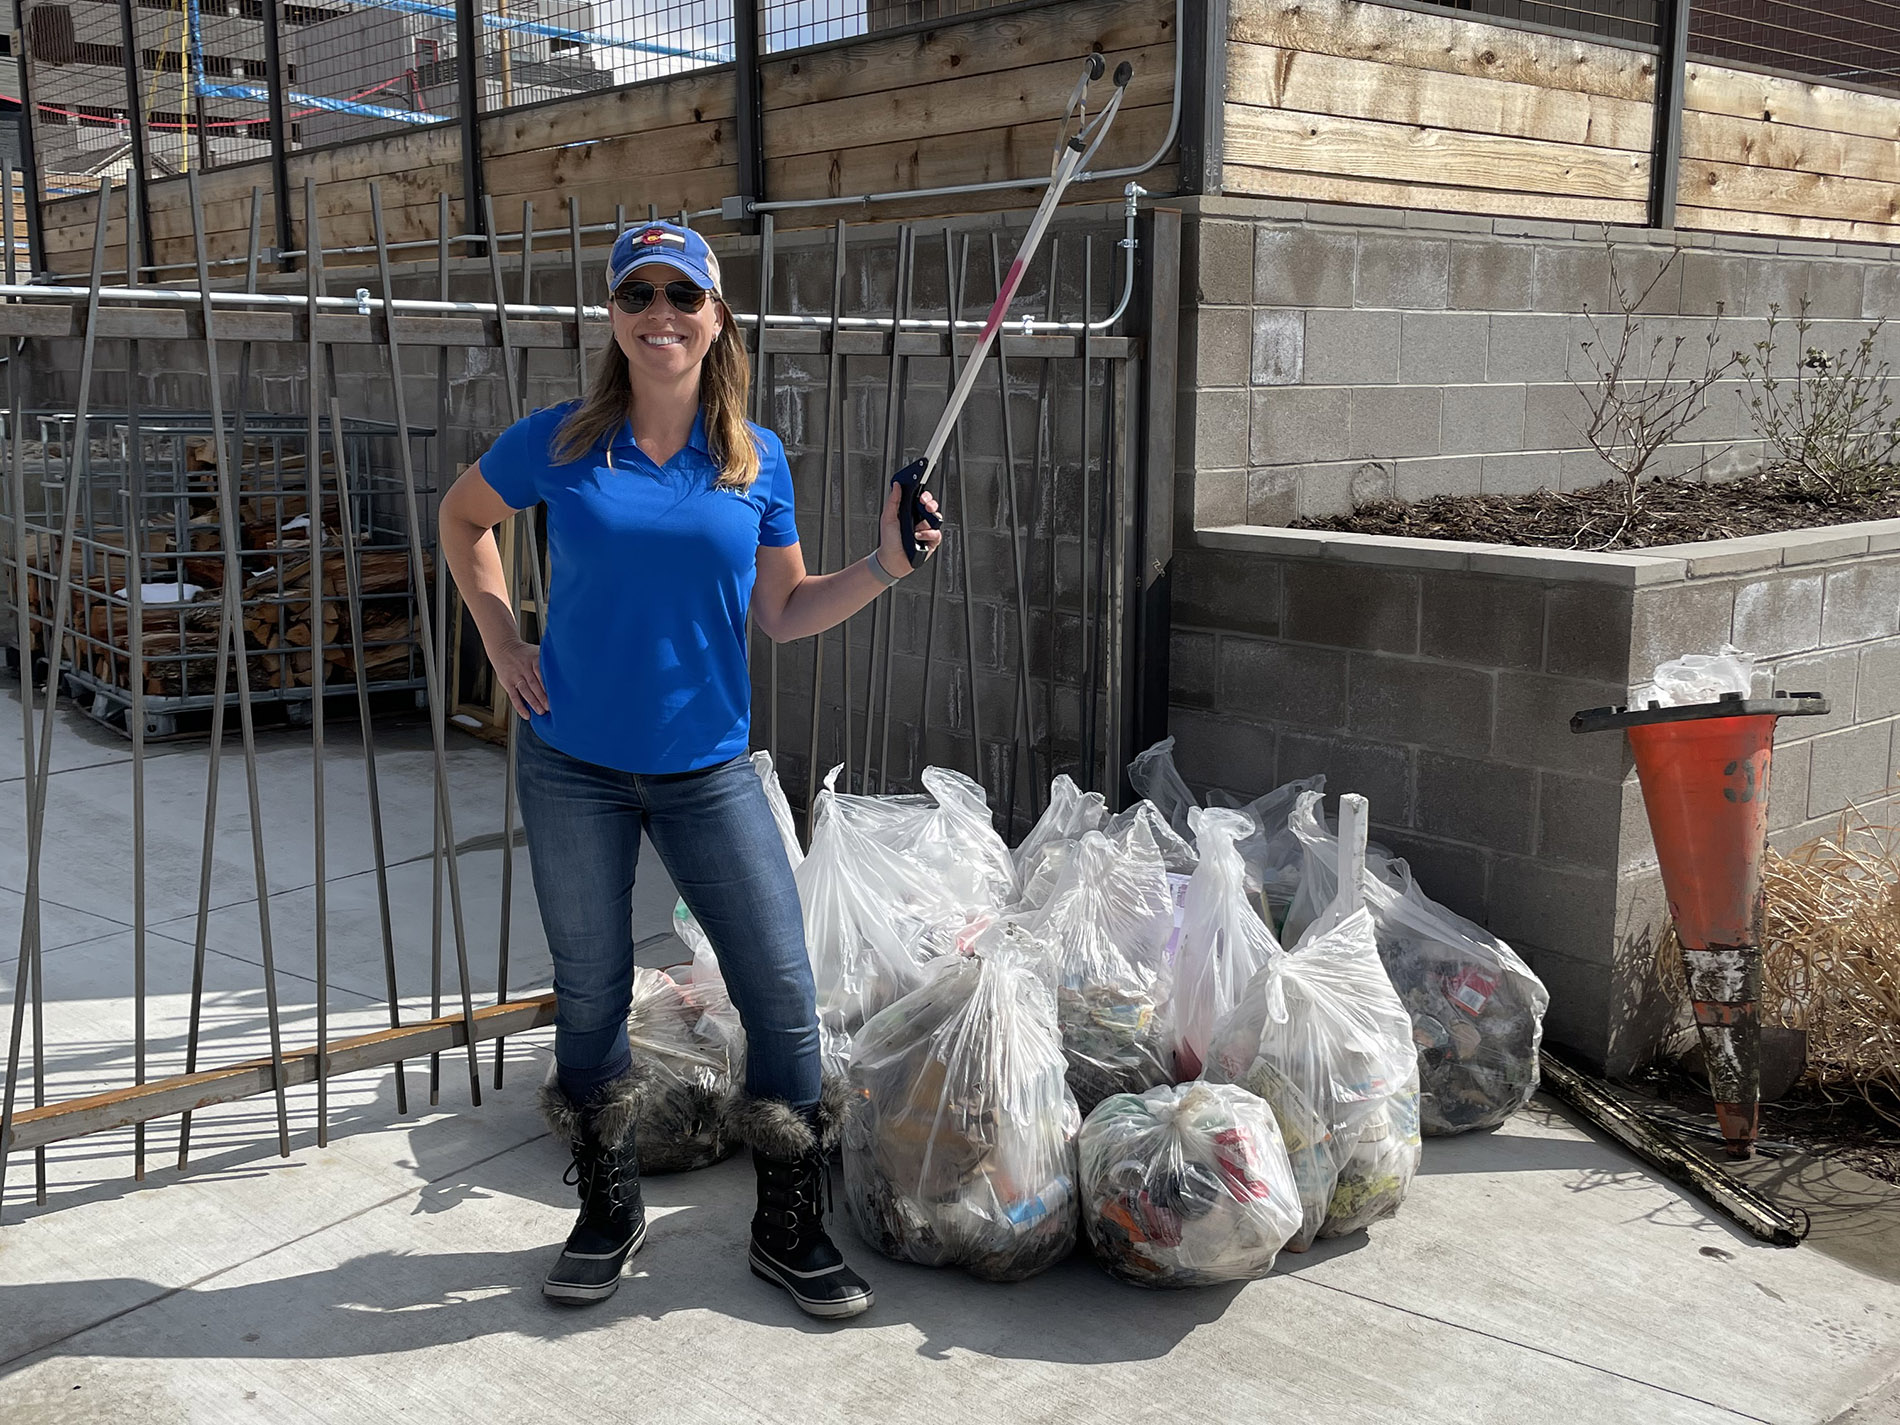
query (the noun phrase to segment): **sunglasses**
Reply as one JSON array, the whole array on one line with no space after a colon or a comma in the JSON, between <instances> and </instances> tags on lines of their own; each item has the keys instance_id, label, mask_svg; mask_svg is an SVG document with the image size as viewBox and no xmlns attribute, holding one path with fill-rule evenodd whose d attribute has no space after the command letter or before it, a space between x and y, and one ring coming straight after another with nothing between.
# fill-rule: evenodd
<instances>
[{"instance_id":1,"label":"sunglasses","mask_svg":"<svg viewBox=\"0 0 1900 1425\"><path fill-rule=\"evenodd\" d=\"M637 315L648 309L658 292L663 290L667 302L678 312L690 314L699 312L711 294L705 289L690 281L678 280L667 282L662 289L645 280L632 280L623 284L613 295L614 304L627 315Z\"/></svg>"}]
</instances>

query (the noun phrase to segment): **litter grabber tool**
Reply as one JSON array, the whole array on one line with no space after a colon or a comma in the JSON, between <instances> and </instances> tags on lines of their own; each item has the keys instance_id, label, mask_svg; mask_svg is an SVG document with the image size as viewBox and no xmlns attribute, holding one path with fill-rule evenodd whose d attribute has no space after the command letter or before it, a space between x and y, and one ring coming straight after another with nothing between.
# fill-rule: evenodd
<instances>
[{"instance_id":1,"label":"litter grabber tool","mask_svg":"<svg viewBox=\"0 0 1900 1425\"><path fill-rule=\"evenodd\" d=\"M1751 1157L1758 1129L1760 1086L1759 1043L1761 871L1774 732L1779 717L1827 714L1829 701L1818 693L1781 694L1762 699L1728 691L1715 701L1676 706L1610 707L1579 712L1570 720L1573 733L1623 731L1633 749L1670 912L1682 949L1691 1001L1727 1155L1737 1160Z\"/></svg>"},{"instance_id":2,"label":"litter grabber tool","mask_svg":"<svg viewBox=\"0 0 1900 1425\"><path fill-rule=\"evenodd\" d=\"M940 529L941 516L920 504L922 489L929 479L982 370L983 363L1032 258L1070 182L1083 171L1099 149L1115 120L1133 73L1133 66L1124 60L1113 73L1113 96L1092 118L1087 111L1088 86L1102 77L1107 66L1101 54L1091 54L1071 95L1053 155L1050 182L1030 222L1018 252L1005 273L992 306L922 456L894 474L891 482L903 491L901 533L905 552L913 568L925 557L915 539L915 527L921 522ZM953 313L951 335L954 347L955 330Z\"/></svg>"}]
</instances>

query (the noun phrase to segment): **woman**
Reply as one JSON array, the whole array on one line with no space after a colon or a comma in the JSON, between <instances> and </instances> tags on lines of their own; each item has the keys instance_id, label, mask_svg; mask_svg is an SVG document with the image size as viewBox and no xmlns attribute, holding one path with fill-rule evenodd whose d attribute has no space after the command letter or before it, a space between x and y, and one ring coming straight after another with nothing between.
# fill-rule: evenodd
<instances>
[{"instance_id":1,"label":"woman","mask_svg":"<svg viewBox=\"0 0 1900 1425\"><path fill-rule=\"evenodd\" d=\"M570 1144L581 1214L543 1288L554 1301L604 1300L645 1238L633 1126L644 1085L626 1039L632 975L631 888L643 829L713 946L748 1039L746 1091L733 1123L754 1154L758 1194L749 1250L751 1268L815 1316L851 1317L872 1305L872 1290L846 1266L825 1231L821 1199L826 1155L838 1136L842 1094L821 1079L814 991L796 888L771 812L748 758L751 683L745 648L747 610L761 633L779 642L816 635L848 618L907 573L895 487L883 508L878 550L833 575L809 576L800 553L789 470L780 440L746 420L749 367L711 249L696 232L654 221L619 234L607 267L613 336L585 398L519 420L452 487L440 505L440 545L501 684L524 723L517 748L520 802L557 991L555 1074L542 1091L543 1112ZM492 529L514 511L546 503L552 584L540 647L519 638ZM919 523L914 538L933 551L941 535Z\"/></svg>"}]
</instances>

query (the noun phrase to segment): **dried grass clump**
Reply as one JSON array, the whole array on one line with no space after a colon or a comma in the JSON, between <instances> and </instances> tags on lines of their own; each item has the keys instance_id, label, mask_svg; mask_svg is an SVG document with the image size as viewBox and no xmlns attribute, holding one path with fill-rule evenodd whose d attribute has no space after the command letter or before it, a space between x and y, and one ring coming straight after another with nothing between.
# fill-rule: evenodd
<instances>
[{"instance_id":1,"label":"dried grass clump","mask_svg":"<svg viewBox=\"0 0 1900 1425\"><path fill-rule=\"evenodd\" d=\"M1857 811L1849 811L1833 837L1817 838L1785 856L1769 848L1763 860L1763 1015L1807 1033L1807 1080L1823 1090L1858 1092L1881 1117L1900 1124L1900 829L1873 824ZM1680 948L1672 927L1659 946L1658 976L1671 995L1686 1010L1688 998Z\"/></svg>"}]
</instances>

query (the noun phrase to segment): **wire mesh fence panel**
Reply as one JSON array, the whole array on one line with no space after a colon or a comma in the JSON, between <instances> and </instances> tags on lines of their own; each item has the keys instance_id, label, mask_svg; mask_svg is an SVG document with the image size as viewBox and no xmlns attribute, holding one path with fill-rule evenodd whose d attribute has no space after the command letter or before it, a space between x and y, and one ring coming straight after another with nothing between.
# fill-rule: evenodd
<instances>
[{"instance_id":1,"label":"wire mesh fence panel","mask_svg":"<svg viewBox=\"0 0 1900 1425\"><path fill-rule=\"evenodd\" d=\"M455 70L455 0L372 0L353 4L282 5L280 39L284 69L287 146L304 148L375 137L459 117L459 93ZM254 93L260 106L269 96L260 86Z\"/></svg>"},{"instance_id":2,"label":"wire mesh fence panel","mask_svg":"<svg viewBox=\"0 0 1900 1425\"><path fill-rule=\"evenodd\" d=\"M944 20L981 12L1012 0L758 0L762 50L769 53L840 40L912 24Z\"/></svg>"},{"instance_id":3,"label":"wire mesh fence panel","mask_svg":"<svg viewBox=\"0 0 1900 1425\"><path fill-rule=\"evenodd\" d=\"M481 27L480 100L486 112L609 88L730 61L733 56L732 0L476 0Z\"/></svg>"},{"instance_id":4,"label":"wire mesh fence panel","mask_svg":"<svg viewBox=\"0 0 1900 1425\"><path fill-rule=\"evenodd\" d=\"M1796 72L1838 82L1900 90L1900 4L1892 0L1831 0L1824 6L1779 0L1695 0L1690 20L1690 50L1696 57L1735 61Z\"/></svg>"},{"instance_id":5,"label":"wire mesh fence panel","mask_svg":"<svg viewBox=\"0 0 1900 1425\"><path fill-rule=\"evenodd\" d=\"M1591 38L1614 39L1651 44L1658 43L1663 0L1427 0L1446 9L1465 12L1476 18L1531 24Z\"/></svg>"}]
</instances>

